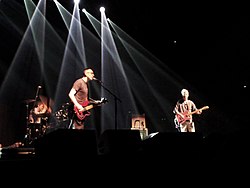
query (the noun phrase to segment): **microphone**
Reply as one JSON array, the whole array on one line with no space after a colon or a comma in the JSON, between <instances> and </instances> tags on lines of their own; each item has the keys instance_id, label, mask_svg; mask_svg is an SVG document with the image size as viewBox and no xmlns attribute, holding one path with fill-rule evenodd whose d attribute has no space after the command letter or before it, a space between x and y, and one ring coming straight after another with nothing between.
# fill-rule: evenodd
<instances>
[{"instance_id":1,"label":"microphone","mask_svg":"<svg viewBox=\"0 0 250 188\"><path fill-rule=\"evenodd\" d=\"M92 80L94 80L100 83L102 83L102 81L94 77Z\"/></svg>"}]
</instances>

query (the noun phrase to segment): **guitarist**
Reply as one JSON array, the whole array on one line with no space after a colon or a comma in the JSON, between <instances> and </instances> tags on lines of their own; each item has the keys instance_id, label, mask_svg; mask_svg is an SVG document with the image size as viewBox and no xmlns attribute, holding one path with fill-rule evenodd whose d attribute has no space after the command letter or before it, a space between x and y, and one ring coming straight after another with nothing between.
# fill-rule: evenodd
<instances>
[{"instance_id":1,"label":"guitarist","mask_svg":"<svg viewBox=\"0 0 250 188\"><path fill-rule=\"evenodd\" d=\"M85 68L83 71L83 77L82 77L78 79L74 82L72 87L68 95L74 105L74 112L75 112L72 119L72 123L70 126L70 128L77 129L84 129L84 122L86 117L90 115L90 112L88 111L84 111L84 107L90 104L91 103L93 104L98 103L94 100L89 98L89 94L88 83L90 80L95 80L94 73L94 71L90 68ZM78 118L77 114L82 112L84 118Z\"/></svg>"},{"instance_id":2,"label":"guitarist","mask_svg":"<svg viewBox=\"0 0 250 188\"><path fill-rule=\"evenodd\" d=\"M195 126L193 121L192 114L190 116L189 114L194 111L197 111L196 114L201 114L202 112L202 110L197 109L195 103L191 100L189 100L189 91L186 89L182 89L181 92L182 98L179 100L178 100L174 109L175 119L174 121L179 132L195 132Z\"/></svg>"}]
</instances>

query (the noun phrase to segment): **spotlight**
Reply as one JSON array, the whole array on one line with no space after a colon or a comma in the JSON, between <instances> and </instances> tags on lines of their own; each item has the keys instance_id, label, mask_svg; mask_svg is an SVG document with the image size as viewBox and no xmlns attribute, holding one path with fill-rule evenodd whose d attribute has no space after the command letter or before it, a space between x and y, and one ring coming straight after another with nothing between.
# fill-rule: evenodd
<instances>
[{"instance_id":1,"label":"spotlight","mask_svg":"<svg viewBox=\"0 0 250 188\"><path fill-rule=\"evenodd\" d=\"M76 4L79 4L80 0L74 0L75 5Z\"/></svg>"},{"instance_id":2,"label":"spotlight","mask_svg":"<svg viewBox=\"0 0 250 188\"><path fill-rule=\"evenodd\" d=\"M100 7L100 12L104 12L105 10L105 8L104 7Z\"/></svg>"},{"instance_id":3,"label":"spotlight","mask_svg":"<svg viewBox=\"0 0 250 188\"><path fill-rule=\"evenodd\" d=\"M86 9L84 8L83 7L82 12L86 13Z\"/></svg>"}]
</instances>

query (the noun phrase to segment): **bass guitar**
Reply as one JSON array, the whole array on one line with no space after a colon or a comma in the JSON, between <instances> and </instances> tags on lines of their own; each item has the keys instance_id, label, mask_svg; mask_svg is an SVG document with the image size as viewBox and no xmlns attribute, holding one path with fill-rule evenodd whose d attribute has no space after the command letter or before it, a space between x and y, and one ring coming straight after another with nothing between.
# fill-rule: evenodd
<instances>
[{"instance_id":1,"label":"bass guitar","mask_svg":"<svg viewBox=\"0 0 250 188\"><path fill-rule=\"evenodd\" d=\"M109 101L105 98L103 98L99 101L97 101L94 103L87 101L83 102L81 105L83 106L83 110L81 111L80 112L76 106L74 106L74 111L76 115L79 120L83 120L84 119L92 113L89 110L97 106L101 106L100 105L105 103Z\"/></svg>"},{"instance_id":2,"label":"bass guitar","mask_svg":"<svg viewBox=\"0 0 250 188\"><path fill-rule=\"evenodd\" d=\"M176 113L175 120L175 122L176 120L178 124L181 124L185 122L186 121L191 119L191 115L194 114L195 114L199 111L202 110L200 111L204 110L209 109L209 106L205 106L201 108L191 112L186 111L188 112L186 112L182 113L183 117L181 115L177 114Z\"/></svg>"}]
</instances>

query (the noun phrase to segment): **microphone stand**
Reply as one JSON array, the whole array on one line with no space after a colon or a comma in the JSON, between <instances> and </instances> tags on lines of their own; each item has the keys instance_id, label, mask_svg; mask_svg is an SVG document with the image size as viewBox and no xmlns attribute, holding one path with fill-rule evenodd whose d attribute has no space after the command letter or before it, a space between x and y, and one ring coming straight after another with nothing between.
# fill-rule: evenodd
<instances>
[{"instance_id":1,"label":"microphone stand","mask_svg":"<svg viewBox=\"0 0 250 188\"><path fill-rule=\"evenodd\" d=\"M35 97L34 101L35 100L33 107L33 110L37 104L38 99L40 90L41 88L41 86L38 86L37 89Z\"/></svg>"},{"instance_id":2,"label":"microphone stand","mask_svg":"<svg viewBox=\"0 0 250 188\"><path fill-rule=\"evenodd\" d=\"M121 102L121 99L120 99L112 92L106 87L103 85L103 82L97 79L95 79L100 85L114 97L115 105L115 130L117 130L117 101Z\"/></svg>"}]
</instances>

